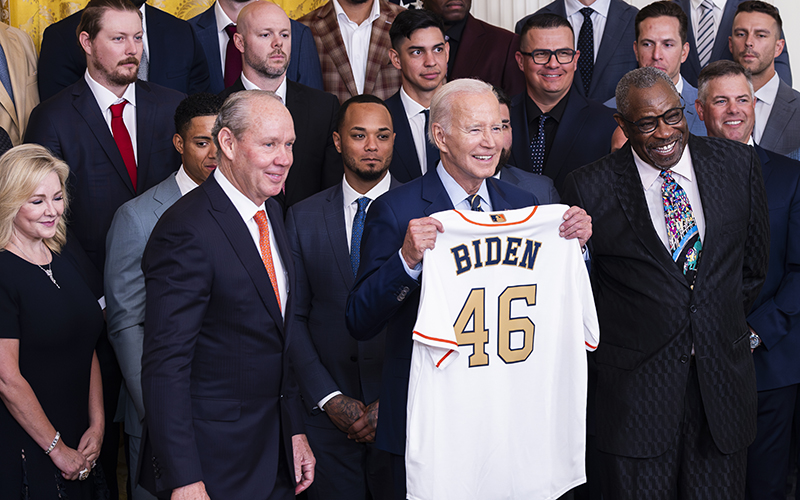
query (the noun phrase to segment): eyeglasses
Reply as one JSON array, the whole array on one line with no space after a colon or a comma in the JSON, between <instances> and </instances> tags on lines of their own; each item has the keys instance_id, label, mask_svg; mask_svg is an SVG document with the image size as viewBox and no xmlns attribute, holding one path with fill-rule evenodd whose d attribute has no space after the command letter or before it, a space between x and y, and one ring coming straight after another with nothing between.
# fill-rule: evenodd
<instances>
[{"instance_id":1,"label":"eyeglasses","mask_svg":"<svg viewBox=\"0 0 800 500\"><path fill-rule=\"evenodd\" d=\"M657 129L659 119L663 120L668 125L676 125L681 122L684 116L685 105L667 110L664 114L652 117L650 116L642 118L634 122L634 121L629 120L620 114L619 116L626 122L630 124L635 125L642 134L647 134L651 133Z\"/></svg>"},{"instance_id":2,"label":"eyeglasses","mask_svg":"<svg viewBox=\"0 0 800 500\"><path fill-rule=\"evenodd\" d=\"M548 64L553 56L555 56L558 63L561 64L566 64L572 62L577 52L572 49L565 49L550 50L542 49L529 52L521 52L522 54L530 56L535 64L542 65Z\"/></svg>"}]
</instances>

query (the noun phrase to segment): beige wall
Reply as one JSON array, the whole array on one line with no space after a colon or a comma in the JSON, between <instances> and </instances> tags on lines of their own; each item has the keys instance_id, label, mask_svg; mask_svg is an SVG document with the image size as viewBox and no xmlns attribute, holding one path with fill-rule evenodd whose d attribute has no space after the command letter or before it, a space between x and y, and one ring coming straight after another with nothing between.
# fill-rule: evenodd
<instances>
[{"instance_id":1,"label":"beige wall","mask_svg":"<svg viewBox=\"0 0 800 500\"><path fill-rule=\"evenodd\" d=\"M491 23L513 30L515 24L519 19L543 6L548 4L552 0L473 0L472 13L477 17ZM794 88L800 89L800 30L790 28L790 20L800 19L800 0L772 0L773 4L780 9L784 25L787 45L790 49L790 61L792 68ZM639 8L648 4L653 0L626 0Z\"/></svg>"}]
</instances>

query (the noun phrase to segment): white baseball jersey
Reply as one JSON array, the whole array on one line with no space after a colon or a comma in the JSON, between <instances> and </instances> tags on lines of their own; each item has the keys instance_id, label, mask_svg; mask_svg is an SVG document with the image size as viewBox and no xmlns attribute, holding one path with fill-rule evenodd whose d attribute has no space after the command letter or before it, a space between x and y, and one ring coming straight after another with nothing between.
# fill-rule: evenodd
<instances>
[{"instance_id":1,"label":"white baseball jersey","mask_svg":"<svg viewBox=\"0 0 800 500\"><path fill-rule=\"evenodd\" d=\"M415 500L555 499L585 481L584 462L587 385L587 350L595 350L599 340L599 329L588 274L577 239L567 240L557 234L566 205L548 205L495 213L448 211L432 215L444 224L444 233L438 233L435 248L424 253L420 307L413 334L414 341L408 394L406 458L408 498Z\"/></svg>"}]
</instances>

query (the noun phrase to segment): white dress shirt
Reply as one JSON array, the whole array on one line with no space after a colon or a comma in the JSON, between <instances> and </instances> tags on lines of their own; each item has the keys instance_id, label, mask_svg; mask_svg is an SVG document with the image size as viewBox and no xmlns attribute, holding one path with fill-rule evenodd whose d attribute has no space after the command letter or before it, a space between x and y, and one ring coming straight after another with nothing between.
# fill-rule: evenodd
<instances>
[{"instance_id":1,"label":"white dress shirt","mask_svg":"<svg viewBox=\"0 0 800 500\"><path fill-rule=\"evenodd\" d=\"M182 197L194 189L199 186L199 185L192 180L188 175L185 170L183 163L174 177Z\"/></svg>"},{"instance_id":2,"label":"white dress shirt","mask_svg":"<svg viewBox=\"0 0 800 500\"><path fill-rule=\"evenodd\" d=\"M221 67L224 73L225 68L227 47L229 37L225 29L230 24L236 24L236 20L231 20L221 7L218 2L215 2L214 7L215 16L218 32L219 54L220 52Z\"/></svg>"},{"instance_id":3,"label":"white dress shirt","mask_svg":"<svg viewBox=\"0 0 800 500\"><path fill-rule=\"evenodd\" d=\"M406 92L401 86L400 95L401 102L404 107L421 168L423 176L427 171L427 152L426 148L427 132L425 129L425 115L423 111L430 108L425 108L410 97Z\"/></svg>"},{"instance_id":4,"label":"white dress shirt","mask_svg":"<svg viewBox=\"0 0 800 500\"><path fill-rule=\"evenodd\" d=\"M373 5L369 17L359 25L350 20L337 0L332 0L339 27L357 89L359 95L364 92L364 88L372 27L372 23L380 17L380 7L379 0L373 0Z\"/></svg>"},{"instance_id":5,"label":"white dress shirt","mask_svg":"<svg viewBox=\"0 0 800 500\"><path fill-rule=\"evenodd\" d=\"M596 61L597 56L607 20L611 0L597 0L590 6L594 11L591 16L593 28L594 56L594 60ZM574 46L577 50L579 34L584 21L584 16L580 12L581 9L587 7L577 0L565 0L565 7L567 18L573 28L574 34Z\"/></svg>"},{"instance_id":6,"label":"white dress shirt","mask_svg":"<svg viewBox=\"0 0 800 500\"><path fill-rule=\"evenodd\" d=\"M112 115L110 107L127 99L128 103L123 109L123 113L122 118L131 140L135 159L138 167L137 129L136 100L135 83L129 84L126 89L122 97L118 97L112 92L96 81L91 76L87 68L85 75L85 79L97 102L110 131L112 131L111 126Z\"/></svg>"},{"instance_id":7,"label":"white dress shirt","mask_svg":"<svg viewBox=\"0 0 800 500\"><path fill-rule=\"evenodd\" d=\"M753 133L756 144L760 144L764 130L769 118L776 99L780 83L779 75L776 72L771 79L763 86L759 90L755 91L756 102L755 109L755 121Z\"/></svg>"},{"instance_id":8,"label":"white dress shirt","mask_svg":"<svg viewBox=\"0 0 800 500\"><path fill-rule=\"evenodd\" d=\"M720 36L720 25L723 13L727 0L711 0L712 5L713 3L712 15L714 19L714 40L712 43L712 48L715 43L718 36ZM695 40L695 44L698 39L698 33L700 21L702 17L702 10L700 7L704 0L691 0L691 16L692 30ZM722 33L721 36L728 37L731 33Z\"/></svg>"},{"instance_id":9,"label":"white dress shirt","mask_svg":"<svg viewBox=\"0 0 800 500\"><path fill-rule=\"evenodd\" d=\"M258 211L265 211L265 203L258 206L232 185L219 168L214 171L215 179L241 216L249 231L255 246L262 258L260 243L260 233L254 217ZM285 315L286 304L288 296L288 279L276 239L273 223L267 214L269 230L270 247L280 298L280 308L282 316Z\"/></svg>"},{"instance_id":10,"label":"white dress shirt","mask_svg":"<svg viewBox=\"0 0 800 500\"><path fill-rule=\"evenodd\" d=\"M282 76L282 80L279 86L274 93L280 98L282 103L286 104L286 96L287 86L285 74ZM245 90L263 90L256 85L252 82L242 73L241 78Z\"/></svg>"}]
</instances>

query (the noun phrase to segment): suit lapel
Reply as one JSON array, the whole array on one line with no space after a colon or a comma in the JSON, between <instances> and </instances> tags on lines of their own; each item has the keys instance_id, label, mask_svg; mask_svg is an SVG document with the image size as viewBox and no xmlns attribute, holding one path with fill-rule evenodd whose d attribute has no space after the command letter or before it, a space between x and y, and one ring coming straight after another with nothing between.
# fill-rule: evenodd
<instances>
[{"instance_id":1,"label":"suit lapel","mask_svg":"<svg viewBox=\"0 0 800 500\"><path fill-rule=\"evenodd\" d=\"M720 26L732 26L734 17L739 3L731 0L726 2L719 24L716 28L715 39L710 60L712 62L717 60L730 58L729 45L728 38L732 33L720 33ZM692 26L690 21L690 32Z\"/></svg>"},{"instance_id":2,"label":"suit lapel","mask_svg":"<svg viewBox=\"0 0 800 500\"><path fill-rule=\"evenodd\" d=\"M269 218L272 222L274 237L276 241L286 277L286 290L287 298L285 307L286 311L291 311L292 307L294 280L295 275L293 264L293 256L287 234L283 223L284 217L282 209L279 203L273 199L267 199L265 203L265 207ZM282 316L282 315L273 291L272 301L273 307L270 314L277 313L276 321L283 325L285 324L285 319L290 315ZM272 286L262 262L261 268L267 278L270 290L272 290Z\"/></svg>"},{"instance_id":3,"label":"suit lapel","mask_svg":"<svg viewBox=\"0 0 800 500\"><path fill-rule=\"evenodd\" d=\"M343 208L343 196L341 186L338 186L328 198L323 206L323 212L327 232L337 265L348 288L353 286L354 281L345 226L346 225Z\"/></svg>"},{"instance_id":4,"label":"suit lapel","mask_svg":"<svg viewBox=\"0 0 800 500\"><path fill-rule=\"evenodd\" d=\"M391 24L388 18L388 12L381 3L380 15L378 19L372 24L365 76L364 94L374 94L376 85L378 81L378 75L384 65L390 64L388 54L391 47L390 39L388 34Z\"/></svg>"},{"instance_id":5,"label":"suit lapel","mask_svg":"<svg viewBox=\"0 0 800 500\"><path fill-rule=\"evenodd\" d=\"M148 45L150 48L155 47L170 47L166 40L166 31L162 26L160 12L155 8L145 3ZM148 52L149 75L165 74L167 69L163 67L162 53L158 50L154 51L150 50Z\"/></svg>"},{"instance_id":6,"label":"suit lapel","mask_svg":"<svg viewBox=\"0 0 800 500\"><path fill-rule=\"evenodd\" d=\"M682 65L688 65L692 69L690 73L696 76L700 71L700 66L699 57L697 49L697 45L694 34L692 16L692 10L690 0L679 0L679 4L686 14L688 18L688 40L690 44L690 51L686 61Z\"/></svg>"},{"instance_id":7,"label":"suit lapel","mask_svg":"<svg viewBox=\"0 0 800 500\"><path fill-rule=\"evenodd\" d=\"M483 43L483 37L485 33L483 26L475 21L474 17L470 14L468 14L462 34L462 38L460 43L459 52L464 55L456 60L453 69L453 73L459 75L472 75L476 64L480 61L484 61L486 57L484 53L487 48L485 43Z\"/></svg>"},{"instance_id":8,"label":"suit lapel","mask_svg":"<svg viewBox=\"0 0 800 500\"><path fill-rule=\"evenodd\" d=\"M332 2L328 2L320 11L318 15L321 21L319 25L319 36L325 51L331 59L338 71L342 80L346 86L351 95L358 95L353 74L336 17Z\"/></svg>"},{"instance_id":9,"label":"suit lapel","mask_svg":"<svg viewBox=\"0 0 800 500\"><path fill-rule=\"evenodd\" d=\"M532 165L529 141L529 132L527 114L525 103L526 96L524 93L515 97L510 110L510 118L512 129L514 136L512 144L512 156L515 166L526 171L532 171Z\"/></svg>"},{"instance_id":10,"label":"suit lapel","mask_svg":"<svg viewBox=\"0 0 800 500\"><path fill-rule=\"evenodd\" d=\"M506 195L502 186L497 179L491 177L486 180L487 187L490 197L493 211L500 211L512 209L511 205L506 198Z\"/></svg>"},{"instance_id":11,"label":"suit lapel","mask_svg":"<svg viewBox=\"0 0 800 500\"><path fill-rule=\"evenodd\" d=\"M163 214L174 202L176 200L182 196L176 180L175 174L171 174L166 180L156 186L153 195L153 200L159 205L154 209L154 213L157 219L160 219Z\"/></svg>"},{"instance_id":12,"label":"suit lapel","mask_svg":"<svg viewBox=\"0 0 800 500\"><path fill-rule=\"evenodd\" d=\"M226 236L232 248L251 280L268 312L282 333L284 329L284 322L269 277L249 231L241 216L212 175L200 188L205 189L211 204L211 214L217 222L221 230ZM285 253L285 249L279 249L282 256L291 254ZM287 259L282 259L285 264ZM269 217L273 215L268 213Z\"/></svg>"},{"instance_id":13,"label":"suit lapel","mask_svg":"<svg viewBox=\"0 0 800 500\"><path fill-rule=\"evenodd\" d=\"M696 140L695 136L690 136L689 145L692 157L697 185L702 205L703 216L705 221L705 232L702 242L702 253L698 262L696 283L701 283L704 279L705 275L714 271L710 263L716 261L716 253L720 246L715 244L721 236L722 222L727 208L724 200L728 199L729 194L722 190L718 179L725 176L724 166L711 150L703 142Z\"/></svg>"},{"instance_id":14,"label":"suit lapel","mask_svg":"<svg viewBox=\"0 0 800 500\"><path fill-rule=\"evenodd\" d=\"M94 96L86 83L85 79L81 78L73 89L73 105L78 116L83 119L114 167L133 196L137 195L123 160L109 127L105 120ZM137 115L137 131L140 136L141 122ZM142 180L142 174L137 177ZM142 152L138 151L141 159Z\"/></svg>"},{"instance_id":15,"label":"suit lapel","mask_svg":"<svg viewBox=\"0 0 800 500\"><path fill-rule=\"evenodd\" d=\"M391 100L391 105L395 127L396 139L396 144L414 145L413 137L403 104L399 92L387 101L387 106ZM421 176L421 168L415 147L402 147L394 149L394 155L400 159L402 165L407 172L409 180Z\"/></svg>"},{"instance_id":16,"label":"suit lapel","mask_svg":"<svg viewBox=\"0 0 800 500\"><path fill-rule=\"evenodd\" d=\"M453 209L454 207L443 185L435 168L428 170L422 179L422 199L430 204L424 210L425 215L428 216L441 211Z\"/></svg>"},{"instance_id":17,"label":"suit lapel","mask_svg":"<svg viewBox=\"0 0 800 500\"><path fill-rule=\"evenodd\" d=\"M599 81L604 77L604 71L613 56L617 53L617 49L622 41L623 30L632 14L630 11L626 12L620 12L621 6L616 2L612 0L610 4L605 29L598 50L594 65L595 71L594 70L590 89L594 89ZM576 74L580 74L579 70Z\"/></svg>"},{"instance_id":18,"label":"suit lapel","mask_svg":"<svg viewBox=\"0 0 800 500\"><path fill-rule=\"evenodd\" d=\"M621 161L615 163L615 169L618 177L614 187L614 191L633 230L637 237L653 258L672 276L688 287L687 281L673 260L669 252L658 236L652 222L644 195L641 179L633 159L629 142L616 154L622 156Z\"/></svg>"},{"instance_id":19,"label":"suit lapel","mask_svg":"<svg viewBox=\"0 0 800 500\"><path fill-rule=\"evenodd\" d=\"M761 140L759 145L767 150L774 151L780 149L778 146L786 128L792 119L795 112L795 108L791 104L796 98L791 88L785 83L781 79L775 101L764 129Z\"/></svg>"},{"instance_id":20,"label":"suit lapel","mask_svg":"<svg viewBox=\"0 0 800 500\"><path fill-rule=\"evenodd\" d=\"M210 8L203 12L197 22L196 34L201 44L206 55L210 77L210 83L212 88L224 90L223 75L219 50L218 33L213 3Z\"/></svg>"},{"instance_id":21,"label":"suit lapel","mask_svg":"<svg viewBox=\"0 0 800 500\"><path fill-rule=\"evenodd\" d=\"M17 59L9 57L8 54L14 54L15 50L9 45L13 44L7 34L7 29L0 29L0 43L6 56L6 59L12 86L12 90L19 101L22 102L21 93L26 91L26 89L20 88L17 83L20 73L24 76L27 76L27 69L20 65L25 62L24 56L18 63ZM21 130L15 105L4 86L0 84L0 103L7 113L17 130Z\"/></svg>"},{"instance_id":22,"label":"suit lapel","mask_svg":"<svg viewBox=\"0 0 800 500\"><path fill-rule=\"evenodd\" d=\"M136 103L137 126L137 193L142 193L147 185L148 177L150 154L152 147L153 136L152 132L155 119L157 104L147 83L138 80L135 87L137 104Z\"/></svg>"},{"instance_id":23,"label":"suit lapel","mask_svg":"<svg viewBox=\"0 0 800 500\"><path fill-rule=\"evenodd\" d=\"M542 173L552 179L556 179L564 163L565 159L579 138L583 136L582 129L588 116L584 111L588 106L587 100L573 87L569 91L567 104L561 121L559 125L545 165Z\"/></svg>"}]
</instances>

